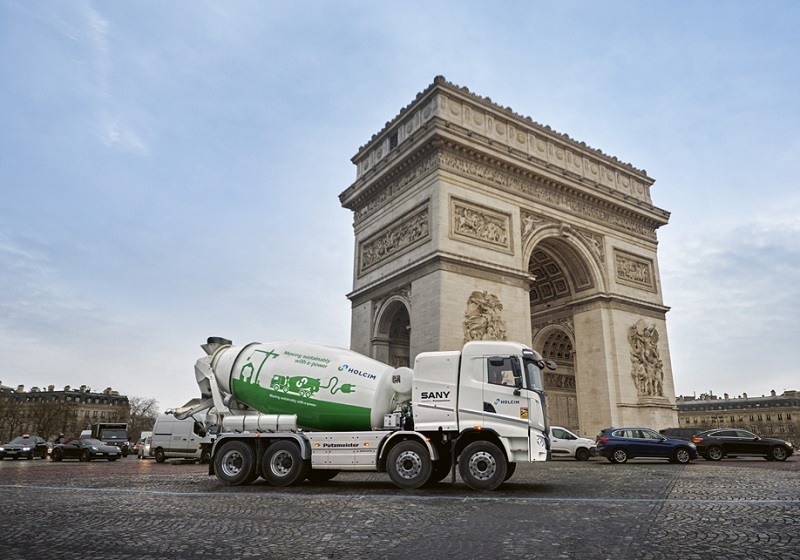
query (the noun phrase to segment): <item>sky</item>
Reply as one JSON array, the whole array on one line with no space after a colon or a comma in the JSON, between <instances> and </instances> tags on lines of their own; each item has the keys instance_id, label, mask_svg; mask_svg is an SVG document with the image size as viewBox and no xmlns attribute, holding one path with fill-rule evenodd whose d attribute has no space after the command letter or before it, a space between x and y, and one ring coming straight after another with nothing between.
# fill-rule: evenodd
<instances>
[{"instance_id":1,"label":"sky","mask_svg":"<svg viewBox=\"0 0 800 560\"><path fill-rule=\"evenodd\" d=\"M616 1L245 1L0 1L0 382L10 387L84 386L158 400L163 411L199 395L192 368L208 336L223 336L241 345L252 341L305 340L349 348L353 253L353 213L341 207L337 196L356 180L351 157L438 76L647 172L656 181L651 190L654 205L671 213L669 224L658 230L659 262L673 375L677 394L758 395L800 388L800 33L800 4L791 0L682 2Z\"/></svg>"}]
</instances>

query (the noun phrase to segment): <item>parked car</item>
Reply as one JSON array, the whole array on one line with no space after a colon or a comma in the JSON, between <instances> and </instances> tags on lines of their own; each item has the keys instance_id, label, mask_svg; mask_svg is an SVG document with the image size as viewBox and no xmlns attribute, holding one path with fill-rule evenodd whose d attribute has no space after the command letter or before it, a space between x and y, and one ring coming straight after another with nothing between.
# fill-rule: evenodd
<instances>
[{"instance_id":1,"label":"parked car","mask_svg":"<svg viewBox=\"0 0 800 560\"><path fill-rule=\"evenodd\" d=\"M554 457L573 457L577 460L582 461L586 461L592 456L596 455L596 442L588 438L583 438L578 436L565 428L558 426L550 426L551 454Z\"/></svg>"},{"instance_id":2,"label":"parked car","mask_svg":"<svg viewBox=\"0 0 800 560\"><path fill-rule=\"evenodd\" d=\"M48 448L47 442L43 438L36 436L31 436L26 434L15 438L8 443L0 446L0 460L7 458L19 459L20 458L33 459L37 457L42 458L47 458Z\"/></svg>"},{"instance_id":3,"label":"parked car","mask_svg":"<svg viewBox=\"0 0 800 560\"><path fill-rule=\"evenodd\" d=\"M794 450L792 443L784 440L772 438L762 438L751 432L742 429L722 428L700 432L693 437L692 441L696 446L699 454L708 460L718 461L725 457L752 456L764 457L768 460L784 461L793 454Z\"/></svg>"},{"instance_id":4,"label":"parked car","mask_svg":"<svg viewBox=\"0 0 800 560\"><path fill-rule=\"evenodd\" d=\"M663 458L675 463L686 464L698 456L697 450L694 444L684 440L668 438L649 428L632 428L625 427L604 429L597 440L597 453L615 463L624 463L633 458Z\"/></svg>"},{"instance_id":5,"label":"parked car","mask_svg":"<svg viewBox=\"0 0 800 560\"><path fill-rule=\"evenodd\" d=\"M96 459L106 459L111 462L115 461L122 456L122 452L118 447L111 445L107 445L96 439L90 438L73 438L62 444L56 445L51 452L51 460L58 462L67 459L79 459L80 461L87 462Z\"/></svg>"},{"instance_id":6,"label":"parked car","mask_svg":"<svg viewBox=\"0 0 800 560\"><path fill-rule=\"evenodd\" d=\"M674 439L680 439L690 441L693 436L701 430L694 428L667 428L659 430L660 434L666 437Z\"/></svg>"}]
</instances>

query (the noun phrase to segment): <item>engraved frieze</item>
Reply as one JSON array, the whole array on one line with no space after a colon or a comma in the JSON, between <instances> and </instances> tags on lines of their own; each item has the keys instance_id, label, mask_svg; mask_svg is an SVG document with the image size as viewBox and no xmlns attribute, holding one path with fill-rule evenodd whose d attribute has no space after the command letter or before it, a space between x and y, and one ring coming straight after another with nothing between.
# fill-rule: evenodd
<instances>
[{"instance_id":1,"label":"engraved frieze","mask_svg":"<svg viewBox=\"0 0 800 560\"><path fill-rule=\"evenodd\" d=\"M616 275L617 280L621 283L649 290L650 291L655 291L653 264L652 260L618 250L614 251Z\"/></svg>"},{"instance_id":2,"label":"engraved frieze","mask_svg":"<svg viewBox=\"0 0 800 560\"><path fill-rule=\"evenodd\" d=\"M451 202L451 236L457 238L481 245L486 245L505 250L511 252L510 224L511 220L510 215L498 212L453 198Z\"/></svg>"},{"instance_id":3,"label":"engraved frieze","mask_svg":"<svg viewBox=\"0 0 800 560\"><path fill-rule=\"evenodd\" d=\"M359 247L359 270L362 274L384 261L395 257L399 254L423 242L430 237L429 209L426 203L379 234L361 243Z\"/></svg>"}]
</instances>

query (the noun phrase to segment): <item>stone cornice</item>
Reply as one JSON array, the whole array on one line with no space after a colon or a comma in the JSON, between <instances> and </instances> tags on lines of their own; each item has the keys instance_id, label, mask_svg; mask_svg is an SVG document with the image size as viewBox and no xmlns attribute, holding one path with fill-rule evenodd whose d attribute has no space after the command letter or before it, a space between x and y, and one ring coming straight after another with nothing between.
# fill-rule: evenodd
<instances>
[{"instance_id":1,"label":"stone cornice","mask_svg":"<svg viewBox=\"0 0 800 560\"><path fill-rule=\"evenodd\" d=\"M564 313L573 315L578 313L600 308L605 308L623 311L655 319L663 320L670 307L658 304L624 296L601 293L596 293L565 304L562 308ZM552 316L552 312L546 309L538 313L534 311L531 315L533 324L537 324L540 317L546 318Z\"/></svg>"}]
</instances>

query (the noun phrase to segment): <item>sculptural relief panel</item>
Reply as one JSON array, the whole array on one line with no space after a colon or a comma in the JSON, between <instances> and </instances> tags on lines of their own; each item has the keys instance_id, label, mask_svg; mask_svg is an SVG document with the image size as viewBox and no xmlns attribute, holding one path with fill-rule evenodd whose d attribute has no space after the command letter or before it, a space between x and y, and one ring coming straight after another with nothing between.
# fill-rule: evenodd
<instances>
[{"instance_id":1,"label":"sculptural relief panel","mask_svg":"<svg viewBox=\"0 0 800 560\"><path fill-rule=\"evenodd\" d=\"M644 289L655 292L656 288L654 279L653 260L616 249L614 250L616 277L618 282L635 287Z\"/></svg>"},{"instance_id":2,"label":"sculptural relief panel","mask_svg":"<svg viewBox=\"0 0 800 560\"><path fill-rule=\"evenodd\" d=\"M359 244L359 273L363 274L384 262L395 258L400 254L417 246L430 239L429 205L427 200L422 206L412 211L376 235Z\"/></svg>"},{"instance_id":3,"label":"sculptural relief panel","mask_svg":"<svg viewBox=\"0 0 800 560\"><path fill-rule=\"evenodd\" d=\"M464 334L464 342L475 340L506 340L506 324L502 317L503 306L498 297L484 290L485 291L473 291L468 300L463 322Z\"/></svg>"},{"instance_id":4,"label":"sculptural relief panel","mask_svg":"<svg viewBox=\"0 0 800 560\"><path fill-rule=\"evenodd\" d=\"M631 347L630 355L631 361L631 373L639 395L644 397L655 396L663 396L663 385L664 379L663 364L658 349L659 335L655 324L647 325L644 320L640 319L628 329L628 340Z\"/></svg>"},{"instance_id":5,"label":"sculptural relief panel","mask_svg":"<svg viewBox=\"0 0 800 560\"><path fill-rule=\"evenodd\" d=\"M475 244L502 250L513 254L511 232L511 215L470 203L453 197L450 204L451 222L451 229L450 234L451 238L469 242Z\"/></svg>"}]
</instances>

